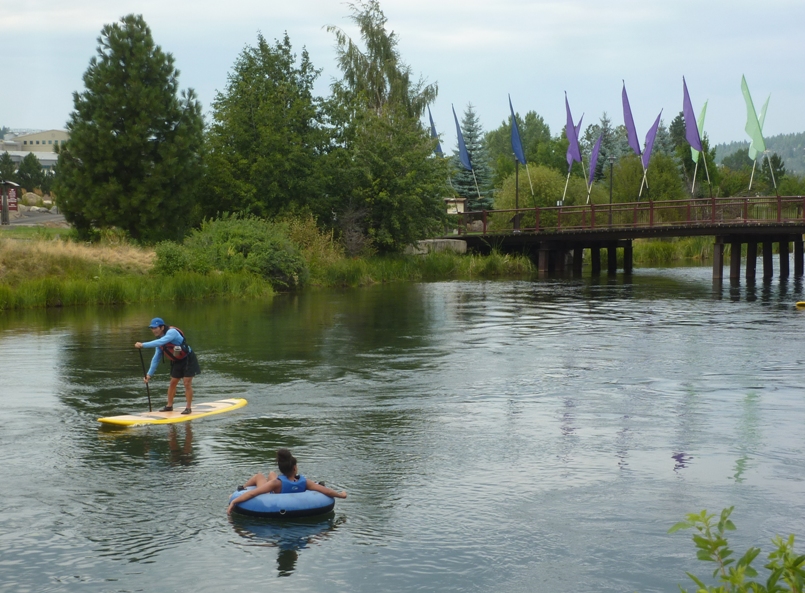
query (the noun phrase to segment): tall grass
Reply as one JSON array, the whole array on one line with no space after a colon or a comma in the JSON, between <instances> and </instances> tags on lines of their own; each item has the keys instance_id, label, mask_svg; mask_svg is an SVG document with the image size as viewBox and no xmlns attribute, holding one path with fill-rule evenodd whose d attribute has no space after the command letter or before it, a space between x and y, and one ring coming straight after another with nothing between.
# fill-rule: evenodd
<instances>
[{"instance_id":1,"label":"tall grass","mask_svg":"<svg viewBox=\"0 0 805 593\"><path fill-rule=\"evenodd\" d=\"M403 281L430 281L437 280L518 277L530 276L535 270L531 260L522 255L502 254L496 251L487 256L473 254L463 255L450 252L431 252L426 255L387 257L375 257L363 259L342 258L328 266L312 279L315 284L321 286L356 286Z\"/></svg>"},{"instance_id":2,"label":"tall grass","mask_svg":"<svg viewBox=\"0 0 805 593\"><path fill-rule=\"evenodd\" d=\"M43 278L22 282L13 287L0 283L0 310L26 308L53 307L85 305L113 305L140 302L181 302L221 297L230 298L263 298L272 296L274 292L269 283L253 275L228 273L205 275L193 273L180 273L170 277L158 276L147 278L124 276L83 279L71 279Z\"/></svg>"}]
</instances>

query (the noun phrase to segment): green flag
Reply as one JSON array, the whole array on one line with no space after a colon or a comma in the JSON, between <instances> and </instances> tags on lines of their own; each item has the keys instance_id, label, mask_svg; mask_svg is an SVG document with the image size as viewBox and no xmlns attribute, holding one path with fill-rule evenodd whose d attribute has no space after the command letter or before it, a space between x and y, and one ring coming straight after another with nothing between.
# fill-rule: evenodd
<instances>
[{"instance_id":1,"label":"green flag","mask_svg":"<svg viewBox=\"0 0 805 593\"><path fill-rule=\"evenodd\" d=\"M762 134L762 128L758 120L757 116L745 78L743 75L741 85L747 108L747 120L745 130L751 139L751 147L755 148L756 154L761 153L766 151L765 143Z\"/></svg>"},{"instance_id":2,"label":"green flag","mask_svg":"<svg viewBox=\"0 0 805 593\"><path fill-rule=\"evenodd\" d=\"M759 118L759 122L761 133L764 125L766 113L770 98L770 94L761 110ZM748 153L750 159L755 160L757 156L758 151L754 148L754 142L750 144Z\"/></svg>"},{"instance_id":3,"label":"green flag","mask_svg":"<svg viewBox=\"0 0 805 593\"><path fill-rule=\"evenodd\" d=\"M703 107L697 120L697 126L703 141L704 129L704 125L705 117L707 106L707 100L703 106ZM691 153L693 162L696 163L698 162L699 152L691 147Z\"/></svg>"}]
</instances>

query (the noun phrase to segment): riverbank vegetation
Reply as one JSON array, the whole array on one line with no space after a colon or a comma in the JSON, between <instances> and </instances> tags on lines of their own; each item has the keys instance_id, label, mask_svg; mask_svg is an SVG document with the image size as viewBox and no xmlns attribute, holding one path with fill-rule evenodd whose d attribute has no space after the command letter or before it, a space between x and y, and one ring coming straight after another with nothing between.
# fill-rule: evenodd
<instances>
[{"instance_id":1,"label":"riverbank vegetation","mask_svg":"<svg viewBox=\"0 0 805 593\"><path fill-rule=\"evenodd\" d=\"M81 242L74 231L47 229L13 229L0 231L0 309L97 304L116 304L155 301L182 301L221 297L232 298L269 298L277 292L310 288L356 287L388 282L535 278L536 266L527 255L493 252L488 255L432 252L425 255L381 254L352 257L334 236L319 229L312 214L279 217L270 222L254 216L230 216L205 222L181 242L164 241L154 246L143 246L126 238L125 234L108 232L97 242ZM701 237L676 240L634 241L634 261L637 266L647 266L707 262L712 255L712 238Z\"/></svg>"}]
</instances>

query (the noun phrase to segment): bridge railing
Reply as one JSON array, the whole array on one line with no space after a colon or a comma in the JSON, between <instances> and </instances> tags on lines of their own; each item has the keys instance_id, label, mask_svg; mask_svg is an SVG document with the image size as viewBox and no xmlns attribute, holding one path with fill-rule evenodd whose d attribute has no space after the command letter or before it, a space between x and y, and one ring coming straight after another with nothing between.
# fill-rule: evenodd
<instances>
[{"instance_id":1,"label":"bridge railing","mask_svg":"<svg viewBox=\"0 0 805 593\"><path fill-rule=\"evenodd\" d=\"M759 196L753 197L703 198L666 201L645 201L628 203L594 204L478 211L458 214L458 234L508 234L514 232L540 233L571 232L583 230L621 229L710 226L722 224L737 225L752 225L774 223L805 223L805 196Z\"/></svg>"}]
</instances>

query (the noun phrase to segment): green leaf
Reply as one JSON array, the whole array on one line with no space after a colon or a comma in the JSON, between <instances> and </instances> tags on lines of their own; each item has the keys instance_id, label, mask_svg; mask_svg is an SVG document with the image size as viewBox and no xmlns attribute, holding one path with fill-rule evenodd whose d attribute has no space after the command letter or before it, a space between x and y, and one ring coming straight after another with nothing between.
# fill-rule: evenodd
<instances>
[{"instance_id":1,"label":"green leaf","mask_svg":"<svg viewBox=\"0 0 805 593\"><path fill-rule=\"evenodd\" d=\"M668 534L674 533L682 529L688 529L693 527L693 523L688 521L679 522L674 525L668 530Z\"/></svg>"},{"instance_id":2,"label":"green leaf","mask_svg":"<svg viewBox=\"0 0 805 593\"><path fill-rule=\"evenodd\" d=\"M686 572L687 576L692 580L701 588L706 589L705 585L702 581L692 574L688 572Z\"/></svg>"}]
</instances>

